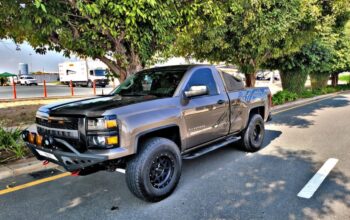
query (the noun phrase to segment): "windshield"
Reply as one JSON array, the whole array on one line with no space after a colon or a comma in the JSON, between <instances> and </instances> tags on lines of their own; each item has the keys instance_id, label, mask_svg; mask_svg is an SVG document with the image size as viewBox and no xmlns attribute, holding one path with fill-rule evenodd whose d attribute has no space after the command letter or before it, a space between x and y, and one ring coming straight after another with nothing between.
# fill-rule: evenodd
<instances>
[{"instance_id":1,"label":"windshield","mask_svg":"<svg viewBox=\"0 0 350 220\"><path fill-rule=\"evenodd\" d=\"M35 79L32 77L24 77L27 79Z\"/></svg>"},{"instance_id":2,"label":"windshield","mask_svg":"<svg viewBox=\"0 0 350 220\"><path fill-rule=\"evenodd\" d=\"M95 70L95 76L105 76L106 72L106 70Z\"/></svg>"},{"instance_id":3,"label":"windshield","mask_svg":"<svg viewBox=\"0 0 350 220\"><path fill-rule=\"evenodd\" d=\"M114 90L111 94L116 95L117 94L123 96L150 96L148 95L159 97L172 97L186 70L149 70L142 72L138 73L130 77Z\"/></svg>"}]
</instances>

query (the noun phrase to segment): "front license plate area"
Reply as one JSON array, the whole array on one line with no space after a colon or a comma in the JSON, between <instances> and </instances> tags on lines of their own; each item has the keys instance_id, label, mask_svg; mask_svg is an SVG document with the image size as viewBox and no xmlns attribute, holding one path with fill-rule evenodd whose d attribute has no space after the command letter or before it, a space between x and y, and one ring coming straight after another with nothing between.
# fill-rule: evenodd
<instances>
[{"instance_id":1,"label":"front license plate area","mask_svg":"<svg viewBox=\"0 0 350 220\"><path fill-rule=\"evenodd\" d=\"M51 154L52 153L47 153L47 152L36 149L36 150L38 153L40 155L44 157L52 159L58 161L58 160L55 155Z\"/></svg>"}]
</instances>

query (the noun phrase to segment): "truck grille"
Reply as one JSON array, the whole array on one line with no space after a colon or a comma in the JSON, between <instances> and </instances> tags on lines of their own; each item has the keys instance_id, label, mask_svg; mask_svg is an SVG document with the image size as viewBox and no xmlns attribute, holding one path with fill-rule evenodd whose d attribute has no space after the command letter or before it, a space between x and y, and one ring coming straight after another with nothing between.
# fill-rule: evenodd
<instances>
[{"instance_id":1,"label":"truck grille","mask_svg":"<svg viewBox=\"0 0 350 220\"><path fill-rule=\"evenodd\" d=\"M67 118L61 119L52 118L54 119L48 118L50 119L38 118L37 116L36 120L36 124L46 127L51 128L63 129L74 130L78 130L78 120L80 119L74 118Z\"/></svg>"}]
</instances>

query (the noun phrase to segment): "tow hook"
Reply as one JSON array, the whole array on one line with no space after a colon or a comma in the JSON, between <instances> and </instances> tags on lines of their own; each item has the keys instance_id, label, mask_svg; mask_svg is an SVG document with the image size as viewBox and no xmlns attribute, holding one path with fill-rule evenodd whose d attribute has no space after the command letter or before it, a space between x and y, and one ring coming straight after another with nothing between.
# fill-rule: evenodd
<instances>
[{"instance_id":1,"label":"tow hook","mask_svg":"<svg viewBox=\"0 0 350 220\"><path fill-rule=\"evenodd\" d=\"M50 161L47 160L43 161L43 165L46 166L46 165L50 163L48 162Z\"/></svg>"},{"instance_id":2,"label":"tow hook","mask_svg":"<svg viewBox=\"0 0 350 220\"><path fill-rule=\"evenodd\" d=\"M71 172L71 176L79 176L80 170L76 170Z\"/></svg>"}]
</instances>

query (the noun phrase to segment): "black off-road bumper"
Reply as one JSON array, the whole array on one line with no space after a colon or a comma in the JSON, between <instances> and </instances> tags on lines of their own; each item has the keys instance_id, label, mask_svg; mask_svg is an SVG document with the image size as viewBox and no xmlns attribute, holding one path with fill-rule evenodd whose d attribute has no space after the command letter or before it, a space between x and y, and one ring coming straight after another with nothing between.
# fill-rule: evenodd
<instances>
[{"instance_id":1,"label":"black off-road bumper","mask_svg":"<svg viewBox=\"0 0 350 220\"><path fill-rule=\"evenodd\" d=\"M87 154L87 153L70 152L66 152L58 150L48 149L41 147L35 145L28 142L26 144L38 160L46 160L59 165L63 167L68 171L74 171L83 169L108 160L107 156Z\"/></svg>"}]
</instances>

